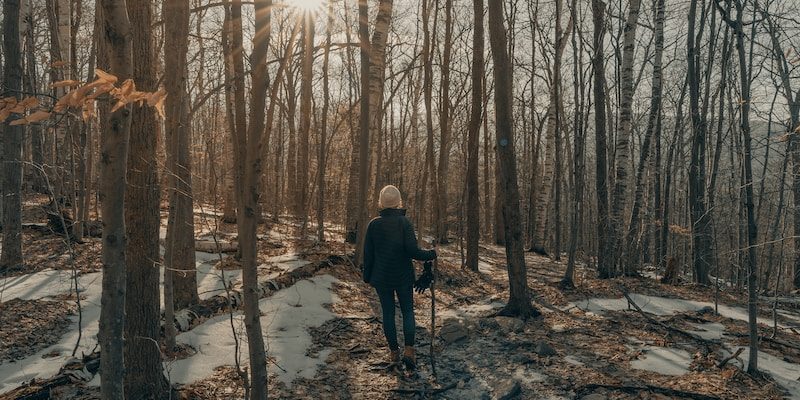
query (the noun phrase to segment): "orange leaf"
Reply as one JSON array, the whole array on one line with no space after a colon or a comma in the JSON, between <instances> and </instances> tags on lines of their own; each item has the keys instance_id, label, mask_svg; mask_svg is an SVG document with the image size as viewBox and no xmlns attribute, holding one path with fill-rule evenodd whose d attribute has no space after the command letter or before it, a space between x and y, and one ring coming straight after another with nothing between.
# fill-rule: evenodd
<instances>
[{"instance_id":1,"label":"orange leaf","mask_svg":"<svg viewBox=\"0 0 800 400\"><path fill-rule=\"evenodd\" d=\"M123 82L117 93L117 95L124 98L130 96L136 89L135 84L132 79L128 79Z\"/></svg>"},{"instance_id":2,"label":"orange leaf","mask_svg":"<svg viewBox=\"0 0 800 400\"><path fill-rule=\"evenodd\" d=\"M28 120L24 118L20 118L9 123L10 126L17 126L22 125L26 125L30 122Z\"/></svg>"},{"instance_id":3,"label":"orange leaf","mask_svg":"<svg viewBox=\"0 0 800 400\"><path fill-rule=\"evenodd\" d=\"M118 77L114 75L108 73L96 67L95 72L98 77L98 79L103 81L106 83L114 83L118 81Z\"/></svg>"},{"instance_id":4,"label":"orange leaf","mask_svg":"<svg viewBox=\"0 0 800 400\"><path fill-rule=\"evenodd\" d=\"M111 110L112 113L126 106L127 103L126 103L121 100L117 102Z\"/></svg>"},{"instance_id":5,"label":"orange leaf","mask_svg":"<svg viewBox=\"0 0 800 400\"><path fill-rule=\"evenodd\" d=\"M86 101L83 106L82 115L84 121L89 121L87 120L91 119L94 114L95 107L94 106L95 103L92 101Z\"/></svg>"},{"instance_id":6,"label":"orange leaf","mask_svg":"<svg viewBox=\"0 0 800 400\"><path fill-rule=\"evenodd\" d=\"M49 118L51 114L49 112L43 111L40 110L33 113L27 117L26 116L26 120L30 123L38 122Z\"/></svg>"},{"instance_id":7,"label":"orange leaf","mask_svg":"<svg viewBox=\"0 0 800 400\"><path fill-rule=\"evenodd\" d=\"M56 82L51 85L51 88L72 87L78 86L82 83L81 82L74 80L61 80L63 81Z\"/></svg>"}]
</instances>

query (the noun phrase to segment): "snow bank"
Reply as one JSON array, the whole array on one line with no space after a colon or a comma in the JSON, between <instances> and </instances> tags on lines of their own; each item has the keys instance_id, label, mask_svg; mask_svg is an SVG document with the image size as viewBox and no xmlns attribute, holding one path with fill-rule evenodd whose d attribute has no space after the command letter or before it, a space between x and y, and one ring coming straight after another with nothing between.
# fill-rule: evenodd
<instances>
[{"instance_id":1,"label":"snow bank","mask_svg":"<svg viewBox=\"0 0 800 400\"><path fill-rule=\"evenodd\" d=\"M713 303L702 302L682 299L651 296L639 294L629 294L633 301L645 312L660 316L669 315L680 312L693 312L706 307L714 307ZM607 311L617 311L630 309L627 299L623 298L592 298L571 303L563 310L576 307L590 314L601 315ZM719 304L719 313L724 317L748 322L748 314L746 309ZM758 317L758 323L772 325L771 319ZM778 324L783 328L788 328L784 325Z\"/></svg>"},{"instance_id":2,"label":"snow bank","mask_svg":"<svg viewBox=\"0 0 800 400\"><path fill-rule=\"evenodd\" d=\"M635 369L651 371L664 375L670 375L677 376L682 375L688 372L688 368L691 363L691 355L686 351L679 349L651 346L645 346L642 350L644 356L631 362L631 366Z\"/></svg>"},{"instance_id":3,"label":"snow bank","mask_svg":"<svg viewBox=\"0 0 800 400\"><path fill-rule=\"evenodd\" d=\"M725 328L721 323L690 323L695 329L688 331L697 335L704 339L709 340L721 340L724 334Z\"/></svg>"},{"instance_id":4,"label":"snow bank","mask_svg":"<svg viewBox=\"0 0 800 400\"><path fill-rule=\"evenodd\" d=\"M0 364L0 394L17 387L24 382L36 378L48 378L54 376L69 359L78 337L79 332L77 328L78 316L70 316L72 327L56 344L40 351L22 360ZM85 298L82 302L82 320L83 329L81 343L75 355L88 354L92 352L97 342L98 322L100 314L100 300L102 285L101 272L83 275L79 277L79 289ZM47 281L42 284L38 293L40 298L58 294L62 289L68 293L71 281L63 284L58 281ZM38 273L27 276L33 277L42 273ZM25 298L24 295L18 298Z\"/></svg>"},{"instance_id":5,"label":"snow bank","mask_svg":"<svg viewBox=\"0 0 800 400\"><path fill-rule=\"evenodd\" d=\"M309 280L303 280L293 286L277 292L272 296L259 302L259 306L264 316L261 319L269 354L283 370L270 364L270 370L277 373L280 380L288 385L298 377L313 378L319 365L323 363L331 351L326 350L313 357L306 354L312 343L312 338L307 328L319 326L335 316L324 306L338 300L331 290L332 286L336 279L328 275L322 275ZM189 358L165 364L171 380L180 383L190 383L211 375L216 367L224 365L235 365L234 355L235 343L228 314L211 319L187 332L179 334L176 341L190 345L198 352ZM242 313L235 313L234 322L240 342L241 364L247 365L247 346Z\"/></svg>"}]
</instances>

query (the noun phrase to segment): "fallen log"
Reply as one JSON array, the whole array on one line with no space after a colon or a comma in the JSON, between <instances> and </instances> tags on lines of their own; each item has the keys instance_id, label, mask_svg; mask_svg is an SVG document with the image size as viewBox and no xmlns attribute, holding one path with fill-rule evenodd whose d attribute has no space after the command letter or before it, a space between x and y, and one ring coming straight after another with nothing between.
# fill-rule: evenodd
<instances>
[{"instance_id":1,"label":"fallen log","mask_svg":"<svg viewBox=\"0 0 800 400\"><path fill-rule=\"evenodd\" d=\"M203 240L195 240L195 250L198 251L208 253L234 253L238 251L238 242L223 241Z\"/></svg>"},{"instance_id":2,"label":"fallen log","mask_svg":"<svg viewBox=\"0 0 800 400\"><path fill-rule=\"evenodd\" d=\"M200 322L212 317L229 311L229 305L234 310L238 309L242 303L243 295L240 287L229 290L226 294L222 294L203 300L198 303L175 313L175 326L180 332L188 331ZM273 279L258 281L258 292L259 300L268 297L277 291L290 286L303 279L310 278L321 270L339 265L343 265L349 261L346 257L338 255L332 255L319 262L306 265L280 275Z\"/></svg>"},{"instance_id":3,"label":"fallen log","mask_svg":"<svg viewBox=\"0 0 800 400\"><path fill-rule=\"evenodd\" d=\"M646 384L641 386L623 385L597 384L590 384L579 387L576 391L575 399L579 399L589 394L597 389L603 389L624 392L630 394L637 394L641 392L651 392L667 396L673 398L685 398L697 400L720 400L719 397L697 393Z\"/></svg>"},{"instance_id":4,"label":"fallen log","mask_svg":"<svg viewBox=\"0 0 800 400\"><path fill-rule=\"evenodd\" d=\"M669 325L645 313L637 303L632 299L627 291L624 287L619 287L620 290L630 305L634 307L637 311L649 321L668 330L702 343L707 346L720 344L720 341L705 339L700 336Z\"/></svg>"},{"instance_id":5,"label":"fallen log","mask_svg":"<svg viewBox=\"0 0 800 400\"><path fill-rule=\"evenodd\" d=\"M719 362L718 366L716 366L720 369L721 369L729 362L734 359L735 359L742 353L745 348L744 347L740 347L735 353Z\"/></svg>"},{"instance_id":6,"label":"fallen log","mask_svg":"<svg viewBox=\"0 0 800 400\"><path fill-rule=\"evenodd\" d=\"M73 359L67 362L57 375L47 379L35 379L15 389L0 396L0 400L41 400L52 399L51 394L54 389L63 386L76 382L87 382L92 379L99 369L100 363L100 352L94 352L80 359Z\"/></svg>"}]
</instances>

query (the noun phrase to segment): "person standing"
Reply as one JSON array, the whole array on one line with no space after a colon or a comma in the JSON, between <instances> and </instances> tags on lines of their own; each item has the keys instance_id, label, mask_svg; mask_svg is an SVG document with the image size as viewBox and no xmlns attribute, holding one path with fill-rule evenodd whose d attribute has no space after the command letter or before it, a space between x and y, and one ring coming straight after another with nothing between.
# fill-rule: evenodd
<instances>
[{"instance_id":1,"label":"person standing","mask_svg":"<svg viewBox=\"0 0 800 400\"><path fill-rule=\"evenodd\" d=\"M433 277L429 263L426 263L425 270L418 280L414 281L415 275L412 260L429 261L437 258L436 250L424 250L419 247L413 226L404 209L400 191L394 185L387 185L380 192L378 205L379 215L370 222L367 228L364 251L363 281L374 287L380 300L383 320L383 329L390 351L390 365L402 361L408 369L414 369L416 365L415 348L415 321L413 307L413 294L415 287L419 293L429 287ZM401 360L395 322L395 298L399 302L403 323L404 349Z\"/></svg>"}]
</instances>

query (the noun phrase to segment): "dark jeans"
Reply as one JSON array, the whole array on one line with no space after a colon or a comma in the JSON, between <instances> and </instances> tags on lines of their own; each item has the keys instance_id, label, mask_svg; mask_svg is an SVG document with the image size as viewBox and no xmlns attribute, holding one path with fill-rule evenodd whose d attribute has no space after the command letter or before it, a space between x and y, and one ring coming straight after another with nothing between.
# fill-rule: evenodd
<instances>
[{"instance_id":1,"label":"dark jeans","mask_svg":"<svg viewBox=\"0 0 800 400\"><path fill-rule=\"evenodd\" d=\"M403 324L404 342L405 346L413 346L415 341L415 323L413 305L413 287L410 285L400 288L376 288L381 305L383 317L383 330L389 346L391 350L399 350L395 320L395 292L400 306L403 320Z\"/></svg>"}]
</instances>

